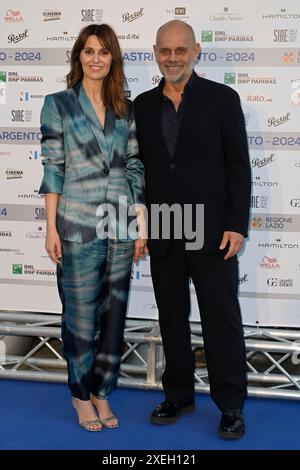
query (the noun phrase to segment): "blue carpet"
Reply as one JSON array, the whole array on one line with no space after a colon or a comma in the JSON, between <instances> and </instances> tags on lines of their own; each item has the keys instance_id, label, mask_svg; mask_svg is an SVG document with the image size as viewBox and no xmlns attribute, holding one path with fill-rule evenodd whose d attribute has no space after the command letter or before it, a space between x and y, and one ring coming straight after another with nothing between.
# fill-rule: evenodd
<instances>
[{"instance_id":1,"label":"blue carpet","mask_svg":"<svg viewBox=\"0 0 300 470\"><path fill-rule=\"evenodd\" d=\"M71 406L67 385L59 384L0 380L0 449L13 450L79 449L86 450L94 449L165 450L183 449L230 450L263 449L268 450L299 449L299 435L300 407L298 401L273 400L252 398L247 400L244 412L246 423L246 434L242 439L235 441L223 440L216 435L220 413L208 396L196 394L197 412L182 416L175 425L159 426L150 423L148 417L150 412L163 398L163 394L159 392L123 389L116 390L111 398L111 406L120 421L120 428L113 430L105 429L98 433L91 433L83 430L79 427L75 418L75 412Z\"/></svg>"}]
</instances>

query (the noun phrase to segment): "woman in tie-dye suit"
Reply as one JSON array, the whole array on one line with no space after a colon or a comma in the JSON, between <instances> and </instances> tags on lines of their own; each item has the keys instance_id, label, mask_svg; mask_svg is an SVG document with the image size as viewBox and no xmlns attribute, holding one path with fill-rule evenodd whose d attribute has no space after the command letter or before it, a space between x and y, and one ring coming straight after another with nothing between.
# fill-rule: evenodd
<instances>
[{"instance_id":1,"label":"woman in tie-dye suit","mask_svg":"<svg viewBox=\"0 0 300 470\"><path fill-rule=\"evenodd\" d=\"M68 367L68 382L72 397L72 402L77 412L80 425L88 431L100 431L103 427L116 428L119 422L110 409L108 397L116 385L119 370L132 260L144 255L147 250L144 236L137 235L138 230L127 230L135 221L117 215L113 220L114 209L123 213L130 206L134 207L137 226L142 218L144 198L144 169L139 159L132 103L124 97L125 80L122 56L116 35L108 25L88 25L81 31L71 52L71 68L67 78L67 90L46 96L41 115L42 149L44 169L44 177L39 192L45 194L47 220L46 249L51 259L57 263L58 288L63 307L62 316L62 335L63 351Z\"/></svg>"}]
</instances>

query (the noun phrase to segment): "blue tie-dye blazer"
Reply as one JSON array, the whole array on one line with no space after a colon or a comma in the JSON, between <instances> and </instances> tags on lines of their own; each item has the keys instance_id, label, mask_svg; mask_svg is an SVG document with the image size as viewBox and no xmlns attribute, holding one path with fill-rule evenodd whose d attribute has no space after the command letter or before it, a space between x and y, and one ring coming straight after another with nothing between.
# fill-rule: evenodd
<instances>
[{"instance_id":1,"label":"blue tie-dye blazer","mask_svg":"<svg viewBox=\"0 0 300 470\"><path fill-rule=\"evenodd\" d=\"M44 170L44 176L40 189L40 193L59 193L59 199L57 213L57 229L62 239L75 242L87 242L96 238L96 227L99 222L99 218L96 214L97 207L101 204L109 203L117 206L119 196L126 196L130 205L144 203L144 168L138 157L138 146L135 135L135 125L132 102L128 101L128 110L125 118L119 119L108 109L106 113L104 132L101 127L96 114L82 86L79 82L75 87L46 96L41 113L41 128L42 138L41 142Z\"/></svg>"}]
</instances>

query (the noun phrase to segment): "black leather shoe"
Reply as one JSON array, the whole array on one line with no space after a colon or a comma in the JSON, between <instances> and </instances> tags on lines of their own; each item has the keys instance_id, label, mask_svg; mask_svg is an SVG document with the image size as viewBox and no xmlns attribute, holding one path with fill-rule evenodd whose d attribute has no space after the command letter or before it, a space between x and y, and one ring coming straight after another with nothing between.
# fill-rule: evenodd
<instances>
[{"instance_id":1,"label":"black leather shoe","mask_svg":"<svg viewBox=\"0 0 300 470\"><path fill-rule=\"evenodd\" d=\"M151 422L157 424L168 424L176 422L181 414L191 412L195 410L195 405L194 401L182 404L178 404L168 401L164 401L155 408L150 417Z\"/></svg>"},{"instance_id":2,"label":"black leather shoe","mask_svg":"<svg viewBox=\"0 0 300 470\"><path fill-rule=\"evenodd\" d=\"M240 438L244 435L245 431L244 421L241 409L227 409L222 412L222 416L219 427L218 434L221 437L227 439L236 439Z\"/></svg>"}]
</instances>

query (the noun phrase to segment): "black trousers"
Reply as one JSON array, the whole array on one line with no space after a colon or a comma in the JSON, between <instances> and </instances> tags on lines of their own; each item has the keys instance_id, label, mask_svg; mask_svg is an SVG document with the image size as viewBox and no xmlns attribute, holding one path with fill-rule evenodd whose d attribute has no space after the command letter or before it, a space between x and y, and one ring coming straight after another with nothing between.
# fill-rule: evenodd
<instances>
[{"instance_id":1,"label":"black trousers","mask_svg":"<svg viewBox=\"0 0 300 470\"><path fill-rule=\"evenodd\" d=\"M238 267L237 256L224 261L226 250L205 254L195 253L185 250L184 242L180 240L171 241L168 252L165 257L154 256L150 257L152 278L156 300L159 311L159 320L166 362L162 382L167 400L180 404L194 399L194 356L191 348L190 327L189 323L190 305L189 283L191 277L195 287L200 312L208 371L211 396L220 410L227 408L242 408L247 393L246 384L246 358L242 324L239 304L237 295L238 279Z\"/></svg>"}]
</instances>

